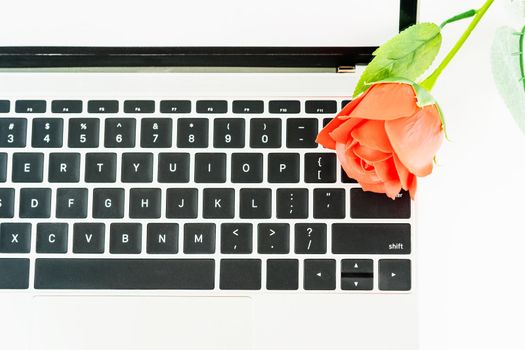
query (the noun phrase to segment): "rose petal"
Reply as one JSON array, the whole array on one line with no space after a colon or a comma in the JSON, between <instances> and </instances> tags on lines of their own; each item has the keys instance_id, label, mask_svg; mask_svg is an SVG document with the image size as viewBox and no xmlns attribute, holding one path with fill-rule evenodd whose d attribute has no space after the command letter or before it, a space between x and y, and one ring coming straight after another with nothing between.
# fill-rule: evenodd
<instances>
[{"instance_id":1,"label":"rose petal","mask_svg":"<svg viewBox=\"0 0 525 350\"><path fill-rule=\"evenodd\" d=\"M425 107L413 116L408 118L402 118L385 122L385 129L395 152L402 163L412 173L418 176L425 176L431 173L433 165L433 159L443 141L444 135L438 109L435 105L431 105Z\"/></svg>"},{"instance_id":2,"label":"rose petal","mask_svg":"<svg viewBox=\"0 0 525 350\"><path fill-rule=\"evenodd\" d=\"M388 153L392 152L392 147L389 140L388 136L385 130L385 122L381 120L368 120L365 122L360 124L359 127L355 127L351 133L352 137L357 140L363 145L367 146L370 148L379 150Z\"/></svg>"},{"instance_id":3,"label":"rose petal","mask_svg":"<svg viewBox=\"0 0 525 350\"><path fill-rule=\"evenodd\" d=\"M339 160L343 169L347 174L351 178L352 178L361 183L377 183L381 182L381 181L374 172L366 172L362 170L360 159L356 157L351 148L347 150L346 144L338 143L336 145L336 152Z\"/></svg>"},{"instance_id":4,"label":"rose petal","mask_svg":"<svg viewBox=\"0 0 525 350\"><path fill-rule=\"evenodd\" d=\"M400 180L402 187L404 190L408 190L409 178L411 174L408 170L402 163L394 152L393 156L393 160Z\"/></svg>"},{"instance_id":5,"label":"rose petal","mask_svg":"<svg viewBox=\"0 0 525 350\"><path fill-rule=\"evenodd\" d=\"M375 169L377 175L382 181L387 182L400 182L399 176L396 169L396 168L393 160L391 156L390 158L380 162L374 163ZM401 189L401 184L400 187Z\"/></svg>"},{"instance_id":6,"label":"rose petal","mask_svg":"<svg viewBox=\"0 0 525 350\"><path fill-rule=\"evenodd\" d=\"M415 199L415 197L417 189L417 178L412 173L409 178L408 186L408 190L410 194L411 199Z\"/></svg>"},{"instance_id":7,"label":"rose petal","mask_svg":"<svg viewBox=\"0 0 525 350\"><path fill-rule=\"evenodd\" d=\"M368 183L360 182L360 184L363 190L366 191L378 193L382 193L384 194L386 190L385 189L385 184L383 183Z\"/></svg>"},{"instance_id":8,"label":"rose petal","mask_svg":"<svg viewBox=\"0 0 525 350\"><path fill-rule=\"evenodd\" d=\"M346 143L352 139L352 130L361 124L364 120L357 118L351 118L346 120L334 130L330 133L330 137L337 143Z\"/></svg>"},{"instance_id":9,"label":"rose petal","mask_svg":"<svg viewBox=\"0 0 525 350\"><path fill-rule=\"evenodd\" d=\"M335 149L335 143L336 143L330 135L330 133L336 129L348 119L348 117L355 108L361 101L365 94L364 94L349 103L322 129L316 138L316 142L329 149Z\"/></svg>"},{"instance_id":10,"label":"rose petal","mask_svg":"<svg viewBox=\"0 0 525 350\"><path fill-rule=\"evenodd\" d=\"M361 158L369 163L373 163L380 162L392 157L392 153L385 153L362 145L358 145L353 148L354 153L357 157Z\"/></svg>"},{"instance_id":11,"label":"rose petal","mask_svg":"<svg viewBox=\"0 0 525 350\"><path fill-rule=\"evenodd\" d=\"M413 86L401 83L379 83L372 86L362 102L357 105L350 116L364 119L379 120L393 120L414 115L420 108L416 105L417 100Z\"/></svg>"},{"instance_id":12,"label":"rose petal","mask_svg":"<svg viewBox=\"0 0 525 350\"><path fill-rule=\"evenodd\" d=\"M391 181L385 182L385 192L387 196L394 200L396 199L401 190L401 184L398 179L397 181Z\"/></svg>"}]
</instances>

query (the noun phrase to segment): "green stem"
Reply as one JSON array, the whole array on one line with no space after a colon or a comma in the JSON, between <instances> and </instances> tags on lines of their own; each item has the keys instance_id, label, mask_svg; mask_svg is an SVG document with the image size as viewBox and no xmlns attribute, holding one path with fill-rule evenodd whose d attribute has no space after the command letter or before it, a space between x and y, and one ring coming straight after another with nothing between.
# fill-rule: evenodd
<instances>
[{"instance_id":1,"label":"green stem","mask_svg":"<svg viewBox=\"0 0 525 350\"><path fill-rule=\"evenodd\" d=\"M449 19L448 19L441 24L440 27L442 29L447 25L451 23L459 21L465 19L470 18L476 15L477 12L478 11L473 9L457 15Z\"/></svg>"},{"instance_id":2,"label":"green stem","mask_svg":"<svg viewBox=\"0 0 525 350\"><path fill-rule=\"evenodd\" d=\"M494 0L487 0L483 6L475 12L476 14L472 21L466 30L455 45L436 69L431 75L420 84L422 86L429 91L433 88L437 80L444 70L452 60L462 47L473 31L479 23L482 18L486 13L492 4L493 4Z\"/></svg>"}]
</instances>

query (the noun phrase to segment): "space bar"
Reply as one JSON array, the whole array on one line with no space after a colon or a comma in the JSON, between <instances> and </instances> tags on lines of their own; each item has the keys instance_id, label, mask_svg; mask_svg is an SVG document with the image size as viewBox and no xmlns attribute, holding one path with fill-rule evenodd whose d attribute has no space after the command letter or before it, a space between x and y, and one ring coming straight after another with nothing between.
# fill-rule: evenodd
<instances>
[{"instance_id":1,"label":"space bar","mask_svg":"<svg viewBox=\"0 0 525 350\"><path fill-rule=\"evenodd\" d=\"M77 259L63 259L42 258L36 259L34 289L177 289L208 290L214 288L215 263L213 259Z\"/></svg>"}]
</instances>

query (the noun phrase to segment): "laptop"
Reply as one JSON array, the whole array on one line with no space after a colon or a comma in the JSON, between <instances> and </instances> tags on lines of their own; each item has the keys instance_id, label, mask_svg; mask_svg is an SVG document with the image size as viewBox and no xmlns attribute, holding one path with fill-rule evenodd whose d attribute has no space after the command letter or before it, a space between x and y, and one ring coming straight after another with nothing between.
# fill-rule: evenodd
<instances>
[{"instance_id":1,"label":"laptop","mask_svg":"<svg viewBox=\"0 0 525 350\"><path fill-rule=\"evenodd\" d=\"M378 45L416 21L417 0L328 0L320 2L208 0L185 2L92 1L80 4L59 0L5 3L0 28L0 330L2 349L16 350L115 349L225 349L229 350L326 349L393 350L417 349L417 299L414 206L405 192L393 201L382 195L362 191L359 185L342 172L334 153L315 144L316 133L350 100L355 83Z\"/></svg>"}]
</instances>

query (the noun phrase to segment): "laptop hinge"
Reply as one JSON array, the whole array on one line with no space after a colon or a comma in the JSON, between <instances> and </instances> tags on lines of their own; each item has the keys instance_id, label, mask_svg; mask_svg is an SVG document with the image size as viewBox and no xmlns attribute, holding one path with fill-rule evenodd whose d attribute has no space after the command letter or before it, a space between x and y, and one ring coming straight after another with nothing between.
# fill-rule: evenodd
<instances>
[{"instance_id":1,"label":"laptop hinge","mask_svg":"<svg viewBox=\"0 0 525 350\"><path fill-rule=\"evenodd\" d=\"M356 66L338 66L336 70L337 73L355 73L356 71Z\"/></svg>"}]
</instances>

